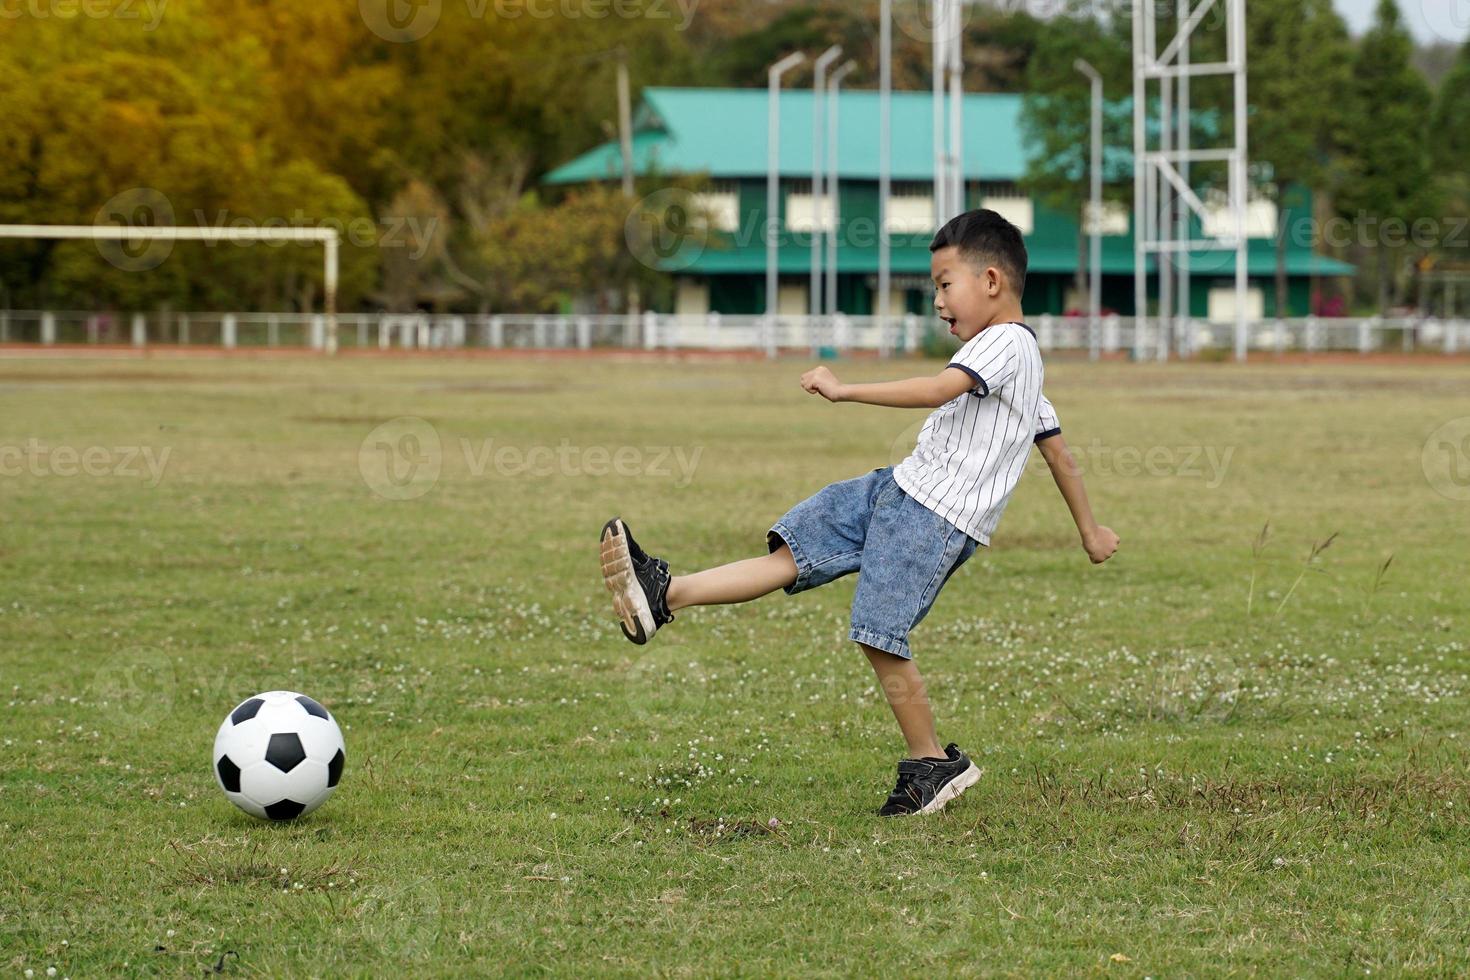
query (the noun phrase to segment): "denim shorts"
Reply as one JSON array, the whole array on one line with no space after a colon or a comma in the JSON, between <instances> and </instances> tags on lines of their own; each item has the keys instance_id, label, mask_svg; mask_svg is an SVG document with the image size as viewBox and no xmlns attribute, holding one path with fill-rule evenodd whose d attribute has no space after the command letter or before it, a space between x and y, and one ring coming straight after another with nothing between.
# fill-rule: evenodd
<instances>
[{"instance_id":1,"label":"denim shorts","mask_svg":"<svg viewBox=\"0 0 1470 980\"><path fill-rule=\"evenodd\" d=\"M831 484L793 507L766 533L769 550L774 553L784 540L796 561L797 579L784 591L791 595L832 581L853 572L860 572L851 612L850 638L906 659L912 659L907 639L909 631L924 618L950 575L970 558L979 542L905 493L893 479L891 466L878 468L865 475Z\"/></svg>"}]
</instances>

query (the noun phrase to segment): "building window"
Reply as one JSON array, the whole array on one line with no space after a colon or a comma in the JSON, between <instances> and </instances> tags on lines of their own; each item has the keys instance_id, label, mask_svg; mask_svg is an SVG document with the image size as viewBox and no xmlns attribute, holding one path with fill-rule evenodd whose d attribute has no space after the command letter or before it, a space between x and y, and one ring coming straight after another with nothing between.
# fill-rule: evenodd
<instances>
[{"instance_id":1,"label":"building window","mask_svg":"<svg viewBox=\"0 0 1470 980\"><path fill-rule=\"evenodd\" d=\"M1201 222L1203 235L1212 238L1227 238L1234 235L1234 226L1229 210L1227 193L1213 188L1203 196L1205 211ZM1276 233L1277 209L1272 200L1253 194L1248 199L1245 216L1246 238L1273 239Z\"/></svg>"},{"instance_id":2,"label":"building window","mask_svg":"<svg viewBox=\"0 0 1470 980\"><path fill-rule=\"evenodd\" d=\"M830 193L824 194L820 209L815 204L811 180L790 182L786 200L786 229L793 231L832 231L835 224L835 210L833 197Z\"/></svg>"},{"instance_id":3,"label":"building window","mask_svg":"<svg viewBox=\"0 0 1470 980\"><path fill-rule=\"evenodd\" d=\"M977 206L995 211L1016 226L1022 235L1031 235L1034 230L1034 211L1032 199L1013 182L971 182L968 186L970 200L977 202Z\"/></svg>"},{"instance_id":4,"label":"building window","mask_svg":"<svg viewBox=\"0 0 1470 980\"><path fill-rule=\"evenodd\" d=\"M740 225L739 202L739 186L736 180L716 180L711 182L709 189L694 195L696 205L704 212L711 228L725 232L738 232Z\"/></svg>"},{"instance_id":5,"label":"building window","mask_svg":"<svg viewBox=\"0 0 1470 980\"><path fill-rule=\"evenodd\" d=\"M934 231L934 210L933 187L931 182L895 181L891 185L886 227L890 234L930 233Z\"/></svg>"},{"instance_id":6,"label":"building window","mask_svg":"<svg viewBox=\"0 0 1470 980\"><path fill-rule=\"evenodd\" d=\"M1212 288L1208 291L1207 308L1207 319L1216 322L1229 322L1235 320L1236 310L1236 294L1233 286ZM1258 321L1264 319L1264 295L1259 287L1249 287L1245 294L1245 318L1249 321Z\"/></svg>"},{"instance_id":7,"label":"building window","mask_svg":"<svg viewBox=\"0 0 1470 980\"><path fill-rule=\"evenodd\" d=\"M1130 215L1128 207L1121 202L1103 200L1100 205L1099 218L1096 222L1098 234L1102 236L1127 236L1130 226ZM1089 235L1093 234L1094 222L1090 202L1084 202L1082 210L1082 218L1081 222L1083 234Z\"/></svg>"}]
</instances>

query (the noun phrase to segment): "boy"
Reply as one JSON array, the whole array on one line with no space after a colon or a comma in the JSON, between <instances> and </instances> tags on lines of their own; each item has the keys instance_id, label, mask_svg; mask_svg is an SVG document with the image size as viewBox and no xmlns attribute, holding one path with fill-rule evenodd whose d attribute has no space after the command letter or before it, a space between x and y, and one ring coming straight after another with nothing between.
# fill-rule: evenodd
<instances>
[{"instance_id":1,"label":"boy","mask_svg":"<svg viewBox=\"0 0 1470 980\"><path fill-rule=\"evenodd\" d=\"M1050 402L1042 394L1043 368L1034 332L1022 322L1021 302L1028 256L1019 231L998 213L982 209L961 214L939 230L930 245L936 311L963 345L940 374L877 384L843 384L823 365L802 374L801 387L832 402L851 401L893 408L935 408L920 432L914 452L898 464L828 486L791 509L767 531L768 554L688 575L670 576L668 562L645 554L616 516L603 527L600 543L603 573L625 636L642 645L683 607L748 601L780 588L790 595L859 571L849 637L858 643L874 668L907 743L909 757L899 761L897 784L878 814L885 816L936 812L980 778L981 772L953 742L940 750L924 682L913 663L906 636L928 613L943 584L990 536L1018 480L1033 443L1039 447L1070 510L1092 563L1102 563L1115 552L1120 539L1108 528L1097 524Z\"/></svg>"}]
</instances>

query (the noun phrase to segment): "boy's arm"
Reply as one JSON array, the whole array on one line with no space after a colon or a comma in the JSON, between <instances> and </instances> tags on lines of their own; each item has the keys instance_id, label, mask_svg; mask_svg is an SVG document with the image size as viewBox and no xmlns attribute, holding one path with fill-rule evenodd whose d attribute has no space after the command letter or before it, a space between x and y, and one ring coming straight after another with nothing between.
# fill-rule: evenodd
<instances>
[{"instance_id":1,"label":"boy's arm","mask_svg":"<svg viewBox=\"0 0 1470 980\"><path fill-rule=\"evenodd\" d=\"M973 387L977 382L959 368L948 367L937 375L918 377L898 381L864 384L844 384L824 365L803 373L800 384L808 393L819 394L833 402L848 401L895 408L934 408L942 405Z\"/></svg>"},{"instance_id":2,"label":"boy's arm","mask_svg":"<svg viewBox=\"0 0 1470 980\"><path fill-rule=\"evenodd\" d=\"M1104 562L1116 552L1121 540L1110 528L1097 524L1093 516L1082 478L1074 459L1059 432L1041 440L1037 445L1046 461L1081 535L1083 546L1094 564Z\"/></svg>"}]
</instances>

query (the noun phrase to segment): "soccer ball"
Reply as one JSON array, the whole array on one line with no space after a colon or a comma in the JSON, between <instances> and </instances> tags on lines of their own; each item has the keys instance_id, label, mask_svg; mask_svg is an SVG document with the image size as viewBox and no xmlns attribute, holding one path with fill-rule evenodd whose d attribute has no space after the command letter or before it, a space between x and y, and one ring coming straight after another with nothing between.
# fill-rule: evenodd
<instances>
[{"instance_id":1,"label":"soccer ball","mask_svg":"<svg viewBox=\"0 0 1470 980\"><path fill-rule=\"evenodd\" d=\"M214 743L213 756L215 778L229 800L254 817L285 821L312 812L330 797L340 780L345 762L345 744L337 723L325 708L308 696L288 691L269 691L240 703L221 724Z\"/></svg>"}]
</instances>

